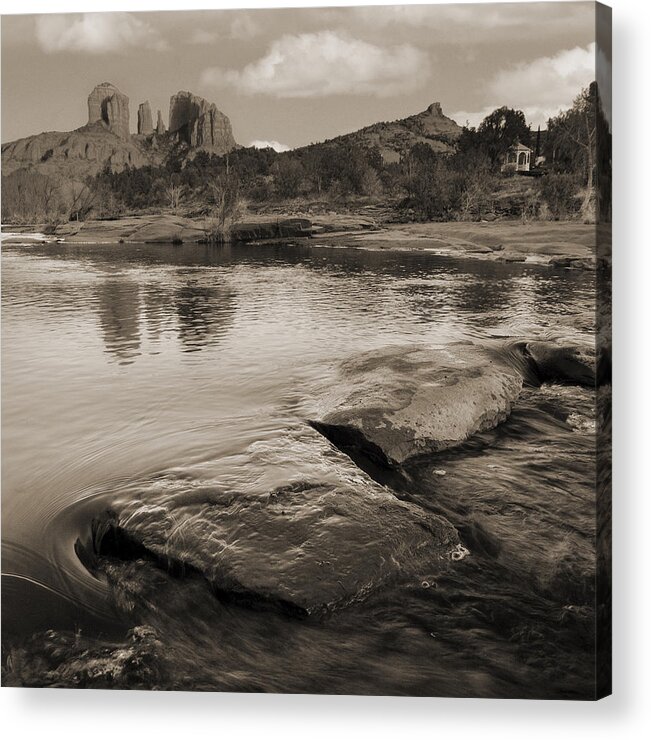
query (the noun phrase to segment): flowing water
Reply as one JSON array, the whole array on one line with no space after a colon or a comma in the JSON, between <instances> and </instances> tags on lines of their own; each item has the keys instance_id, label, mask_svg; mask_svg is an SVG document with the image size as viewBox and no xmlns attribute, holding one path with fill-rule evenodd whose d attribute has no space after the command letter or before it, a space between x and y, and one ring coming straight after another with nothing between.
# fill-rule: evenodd
<instances>
[{"instance_id":1,"label":"flowing water","mask_svg":"<svg viewBox=\"0 0 651 740\"><path fill-rule=\"evenodd\" d=\"M156 629L161 663L173 655L173 674L157 672L159 687L255 691L588 698L593 687L594 469L594 394L582 388L553 386L525 390L509 421L458 449L418 463L400 475L385 472L360 459L359 466L398 495L452 521L471 554L447 572L423 572L371 594L365 602L322 618L304 620L219 602L200 578L173 576L149 561L114 562L102 577L88 572L74 544L89 537L91 520L129 492L134 481L145 488L167 470L192 482L229 480L236 488L254 473L241 464L242 452L277 439L279 429L300 429L311 400L336 381L336 362L358 352L397 343L441 344L462 339L478 341L505 336L563 338L580 344L594 341L595 275L526 264L502 264L437 256L426 252L368 251L303 244L241 247L35 244L4 246L2 258L2 454L3 614L6 636L18 640L42 629L77 630L90 641L119 641L127 629L139 624ZM266 473L271 485L302 469L301 449L289 443Z\"/></svg>"}]
</instances>

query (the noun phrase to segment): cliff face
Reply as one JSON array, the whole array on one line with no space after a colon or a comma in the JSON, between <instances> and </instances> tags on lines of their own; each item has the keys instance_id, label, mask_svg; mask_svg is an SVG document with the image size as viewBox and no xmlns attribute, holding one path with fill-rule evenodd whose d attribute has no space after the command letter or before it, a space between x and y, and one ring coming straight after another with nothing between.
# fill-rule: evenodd
<instances>
[{"instance_id":1,"label":"cliff face","mask_svg":"<svg viewBox=\"0 0 651 740\"><path fill-rule=\"evenodd\" d=\"M102 170L108 164L115 172L128 167L162 164L172 148L182 145L191 148L202 148L220 155L237 147L233 137L229 119L211 103L188 92L179 93L171 98L170 117L172 135L166 134L162 116L159 110L155 130L150 105L147 100L138 107L138 135L131 135L129 128L129 98L109 82L94 87L88 98L88 123L72 132L46 132L2 145L2 175L8 175L20 169L27 169L58 178L72 180L81 180Z\"/></svg>"},{"instance_id":2,"label":"cliff face","mask_svg":"<svg viewBox=\"0 0 651 740\"><path fill-rule=\"evenodd\" d=\"M149 101L140 104L138 110L138 135L148 135L154 132L151 109Z\"/></svg>"},{"instance_id":3,"label":"cliff face","mask_svg":"<svg viewBox=\"0 0 651 740\"><path fill-rule=\"evenodd\" d=\"M159 135L165 134L166 130L165 125L163 121L162 114L160 110L158 110L157 115L156 133Z\"/></svg>"},{"instance_id":4,"label":"cliff face","mask_svg":"<svg viewBox=\"0 0 651 740\"><path fill-rule=\"evenodd\" d=\"M193 148L202 148L218 154L226 153L237 146L233 136L230 122L227 116L217 109L216 105L210 103L204 99L189 92L182 91L170 97L169 132L182 142Z\"/></svg>"},{"instance_id":5,"label":"cliff face","mask_svg":"<svg viewBox=\"0 0 651 740\"><path fill-rule=\"evenodd\" d=\"M107 163L116 171L128 166L139 167L149 163L150 159L146 149L134 142L121 139L109 132L99 123L70 132L47 132L8 143L2 146L2 174L7 175L19 169L30 169L52 176L71 179L81 179L99 172Z\"/></svg>"},{"instance_id":6,"label":"cliff face","mask_svg":"<svg viewBox=\"0 0 651 740\"><path fill-rule=\"evenodd\" d=\"M129 120L129 98L118 90L115 86L106 82L95 87L88 97L88 125L99 123L124 140L130 139Z\"/></svg>"}]
</instances>

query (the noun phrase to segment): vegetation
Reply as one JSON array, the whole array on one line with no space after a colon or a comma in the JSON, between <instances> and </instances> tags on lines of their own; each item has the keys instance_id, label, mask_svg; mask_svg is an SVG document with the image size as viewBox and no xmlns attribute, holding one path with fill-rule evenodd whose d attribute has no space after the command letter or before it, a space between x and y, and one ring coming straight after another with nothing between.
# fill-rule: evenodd
<instances>
[{"instance_id":1,"label":"vegetation","mask_svg":"<svg viewBox=\"0 0 651 740\"><path fill-rule=\"evenodd\" d=\"M39 173L34 173L23 170L18 170L10 175L2 177L2 222L15 221L55 223L64 219L63 208L56 183L50 178Z\"/></svg>"},{"instance_id":2,"label":"vegetation","mask_svg":"<svg viewBox=\"0 0 651 740\"><path fill-rule=\"evenodd\" d=\"M585 218L594 219L596 195L594 186L596 170L597 144L599 132L601 132L603 149L610 152L610 144L608 129L600 106L596 82L592 84L578 95L570 109L549 120L545 148L546 157L553 172L560 173L572 178L575 186L583 190L583 199L581 211ZM610 163L608 160L608 171L602 173L609 177ZM603 216L604 207L599 208Z\"/></svg>"},{"instance_id":3,"label":"vegetation","mask_svg":"<svg viewBox=\"0 0 651 740\"><path fill-rule=\"evenodd\" d=\"M594 218L596 208L602 218L610 213L607 184L610 171L609 136L594 83L577 97L572 108L549 120L542 149L547 163L536 174L545 175L537 178L510 177L501 167L508 147L518 142L531 145L531 134L523 112L502 106L486 117L477 128L464 127L453 154L438 153L425 142L404 149L397 162L384 162L379 149L346 140L334 140L282 153L269 149L240 148L223 157L199 151L189 159L185 150L174 151L162 167L127 168L115 173L109 166L85 183L73 183L64 195L50 179L40 174L21 171L2 178L2 221L53 222L82 219L92 212L98 218L115 218L124 214L163 209L205 218L207 238L221 241L246 205L257 207L316 201L335 209L362 202L379 204L397 220L475 220L499 218ZM595 193L596 171L605 184L602 194ZM599 148L601 160L597 162L597 140L606 144Z\"/></svg>"},{"instance_id":4,"label":"vegetation","mask_svg":"<svg viewBox=\"0 0 651 740\"><path fill-rule=\"evenodd\" d=\"M239 195L239 183L236 177L231 175L228 170L224 174L219 176L209 184L212 205L209 218L205 227L207 241L221 243L229 240L229 234L231 226L237 219L240 214L241 206Z\"/></svg>"}]
</instances>

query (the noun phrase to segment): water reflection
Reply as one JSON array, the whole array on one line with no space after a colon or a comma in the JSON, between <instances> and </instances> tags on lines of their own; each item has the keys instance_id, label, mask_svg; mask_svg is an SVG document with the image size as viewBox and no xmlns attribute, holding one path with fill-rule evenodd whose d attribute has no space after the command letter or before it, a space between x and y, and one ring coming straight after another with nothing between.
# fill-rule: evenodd
<instances>
[{"instance_id":1,"label":"water reflection","mask_svg":"<svg viewBox=\"0 0 651 740\"><path fill-rule=\"evenodd\" d=\"M107 352L115 357L119 364L131 364L140 353L141 342L140 329L140 288L137 283L123 278L111 278L97 288L97 312Z\"/></svg>"},{"instance_id":2,"label":"water reflection","mask_svg":"<svg viewBox=\"0 0 651 740\"><path fill-rule=\"evenodd\" d=\"M185 351L197 351L208 345L217 342L226 334L231 323L235 312L234 294L226 287L221 286L215 287L204 286L195 280L191 280L177 290L175 297L175 306L178 317L178 328L180 340L184 347Z\"/></svg>"},{"instance_id":3,"label":"water reflection","mask_svg":"<svg viewBox=\"0 0 651 740\"><path fill-rule=\"evenodd\" d=\"M161 283L148 281L143 286L142 291L143 309L144 319L149 339L155 342L161 339L164 333L168 331L174 331L174 318L169 309L173 304L173 293L169 286Z\"/></svg>"},{"instance_id":4,"label":"water reflection","mask_svg":"<svg viewBox=\"0 0 651 740\"><path fill-rule=\"evenodd\" d=\"M119 365L131 364L144 353L157 354L161 351L156 345L166 333L170 332L177 336L183 352L195 352L220 341L227 333L232 323L236 308L234 292L226 285L211 286L202 284L200 279L185 279L181 282L178 275L159 283L147 283L142 286L125 275L106 279L96 290L95 305L107 354L111 355Z\"/></svg>"}]
</instances>

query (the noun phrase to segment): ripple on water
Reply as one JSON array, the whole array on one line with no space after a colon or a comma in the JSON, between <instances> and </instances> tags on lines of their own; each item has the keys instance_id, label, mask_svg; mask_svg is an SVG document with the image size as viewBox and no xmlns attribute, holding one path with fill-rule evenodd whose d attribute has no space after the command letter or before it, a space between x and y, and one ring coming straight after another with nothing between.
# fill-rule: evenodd
<instances>
[{"instance_id":1,"label":"ripple on water","mask_svg":"<svg viewBox=\"0 0 651 740\"><path fill-rule=\"evenodd\" d=\"M576 271L553 272L534 265L509 265L418 254L281 246L229 249L195 246L4 245L2 257L3 423L3 478L4 568L16 577L12 583L41 583L34 593L56 595L63 616L71 602L103 624L118 620L107 596L107 582L93 577L75 555L75 540L88 536L91 519L141 483L171 469L190 483L218 481L238 490L254 484L265 487L316 474L294 444L278 449L279 430L291 429L332 379L337 360L385 345L415 342L441 346L452 341L509 336L561 337L589 344L594 328L594 276ZM129 579L142 596L139 618L155 623L181 665L196 668L195 686L272 690L328 690L455 695L541 694L568 695L589 683L588 658L570 628L557 629L563 607L586 603L585 579L593 545L593 399L579 390L550 388L530 392L505 425L459 452L436 460L433 470L412 471L415 490L399 493L459 527L467 554L449 576L425 565L405 582L374 594L363 607L333 616L328 623L298 625L277 614L264 619L239 608L222 609L201 586L172 580L146 563L116 563L111 586ZM539 658L539 666L527 666L520 652ZM547 640L534 636L556 625Z\"/></svg>"}]
</instances>

